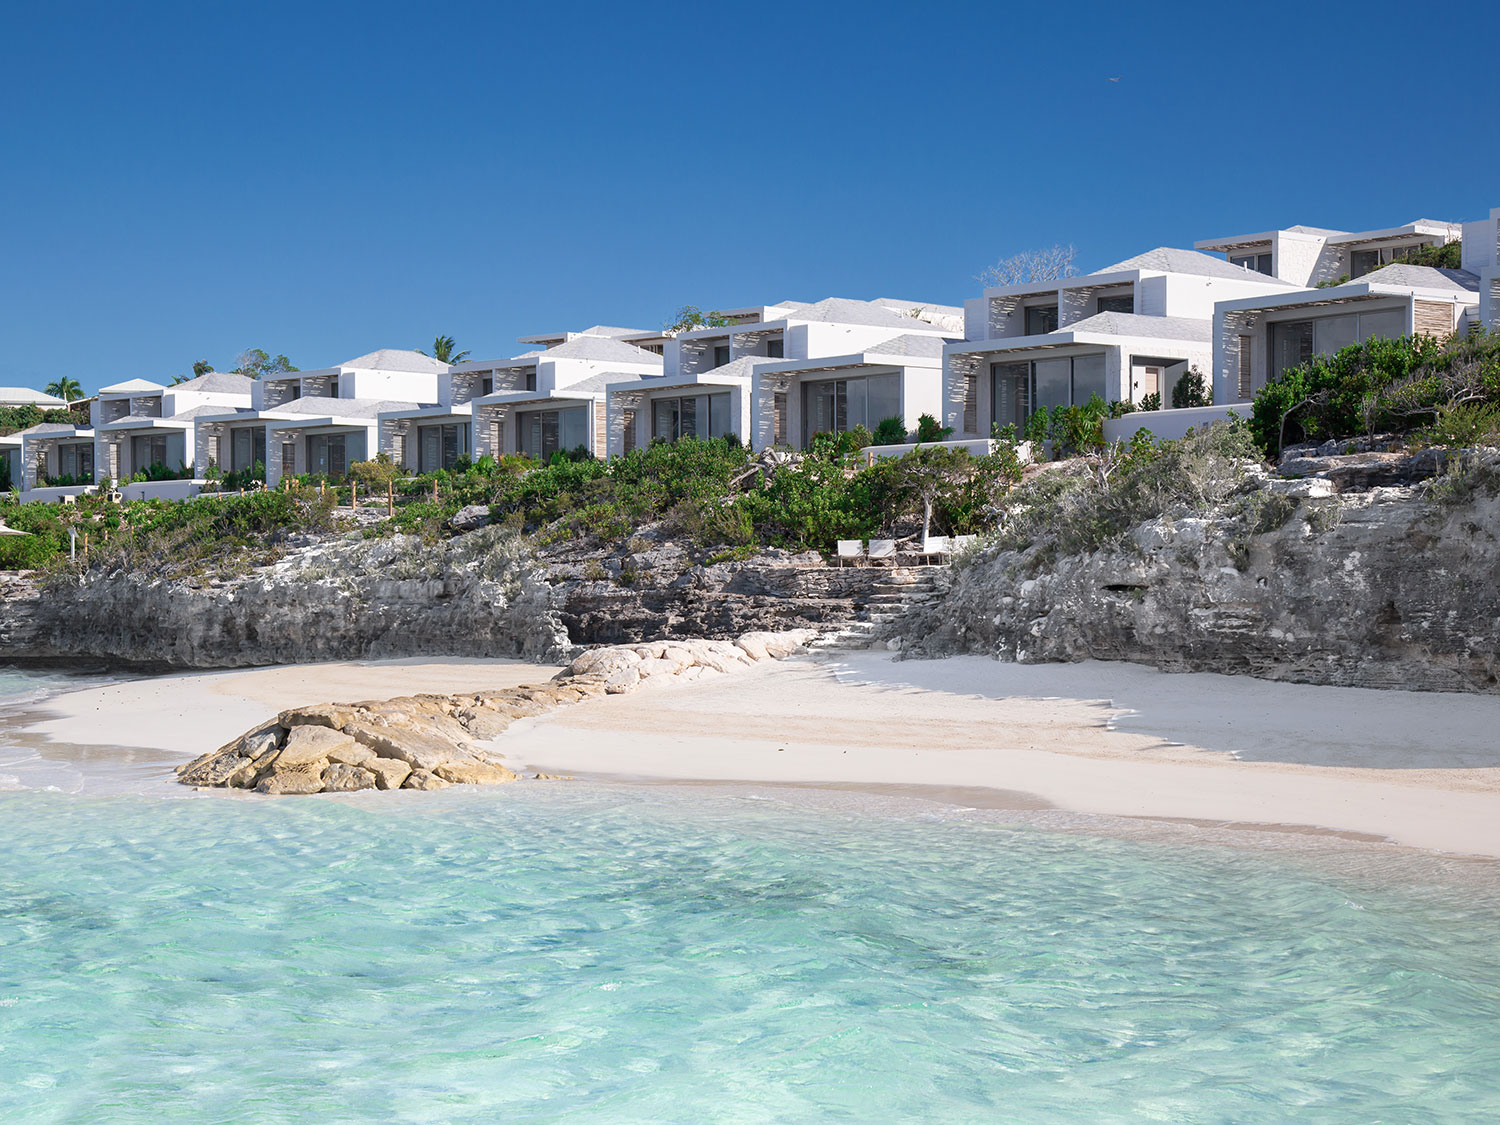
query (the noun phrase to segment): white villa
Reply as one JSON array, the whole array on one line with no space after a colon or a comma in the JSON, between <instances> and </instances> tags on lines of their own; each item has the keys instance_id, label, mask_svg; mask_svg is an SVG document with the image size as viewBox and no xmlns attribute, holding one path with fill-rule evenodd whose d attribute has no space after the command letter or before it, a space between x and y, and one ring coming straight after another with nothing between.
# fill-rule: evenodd
<instances>
[{"instance_id":1,"label":"white villa","mask_svg":"<svg viewBox=\"0 0 1500 1125\"><path fill-rule=\"evenodd\" d=\"M229 471L243 471L259 461L265 465L267 485L274 486L285 476L317 472L342 477L350 464L371 458L378 447L380 414L413 409L439 401L439 379L448 373L448 365L411 350L382 349L329 368L280 374L254 381L248 410L205 415L198 419L199 457Z\"/></svg>"},{"instance_id":2,"label":"white villa","mask_svg":"<svg viewBox=\"0 0 1500 1125\"><path fill-rule=\"evenodd\" d=\"M1400 226L1379 230L1351 232L1304 226L1195 242L1196 250L1221 254L1233 264L1293 283L1299 287L1311 287L1344 279L1355 280L1392 263L1397 258L1422 247L1445 245L1463 236L1462 224L1422 219Z\"/></svg>"},{"instance_id":3,"label":"white villa","mask_svg":"<svg viewBox=\"0 0 1500 1125\"><path fill-rule=\"evenodd\" d=\"M1462 268L1478 276L1480 299L1478 313L1481 323L1491 331L1500 331L1500 208L1493 208L1486 219L1465 223L1463 227Z\"/></svg>"},{"instance_id":4,"label":"white villa","mask_svg":"<svg viewBox=\"0 0 1500 1125\"><path fill-rule=\"evenodd\" d=\"M1014 424L1020 429L1035 408L1083 404L1096 394L1106 401L1138 402L1154 393L1169 407L1176 380L1195 365L1208 378L1213 368L1212 328L1215 302L1291 292L1296 285L1195 251L1159 247L1094 273L1051 281L989 288L981 298L966 301L966 338L944 349L944 418L959 440L990 436L993 427Z\"/></svg>"},{"instance_id":5,"label":"white villa","mask_svg":"<svg viewBox=\"0 0 1500 1125\"><path fill-rule=\"evenodd\" d=\"M6 461L12 488L21 492L23 501L60 498L64 494L76 494L89 490L94 479L94 435L92 429L60 423L43 423L0 438L0 452ZM60 478L71 478L75 484L52 486L47 482Z\"/></svg>"},{"instance_id":6,"label":"white villa","mask_svg":"<svg viewBox=\"0 0 1500 1125\"><path fill-rule=\"evenodd\" d=\"M1468 271L1396 264L1336 286L1298 290L1278 295L1219 302L1214 315L1214 401L1221 404L1252 399L1259 390L1285 370L1319 355L1330 355L1347 346L1374 337L1394 338L1416 334L1445 338L1479 320L1480 278Z\"/></svg>"},{"instance_id":7,"label":"white villa","mask_svg":"<svg viewBox=\"0 0 1500 1125\"><path fill-rule=\"evenodd\" d=\"M938 372L923 356L957 333L958 308L881 300L830 298L811 304L791 302L729 310L720 314L730 324L685 330L664 344L664 371L659 379L614 384L608 389L609 452L617 455L655 440L736 435L758 449L777 444L804 447L813 432L875 426L883 417L900 416L913 428L918 414L937 411Z\"/></svg>"},{"instance_id":8,"label":"white villa","mask_svg":"<svg viewBox=\"0 0 1500 1125\"><path fill-rule=\"evenodd\" d=\"M611 336L566 333L561 342L505 360L465 362L453 368L449 401L442 410L473 415L473 456L524 454L540 460L582 447L595 456L604 456L607 445L605 429L605 396L608 385L628 384L662 374L662 356ZM415 466L412 455L406 452L403 463ZM550 342L554 337L531 338ZM392 425L405 420L392 417ZM644 338L651 333L632 332Z\"/></svg>"},{"instance_id":9,"label":"white villa","mask_svg":"<svg viewBox=\"0 0 1500 1125\"><path fill-rule=\"evenodd\" d=\"M94 464L99 478L124 481L157 465L171 472L200 478L207 464L198 458L198 419L250 408L254 380L239 374L213 372L169 387L138 378L102 388L93 402ZM161 482L155 491L174 495L182 490Z\"/></svg>"}]
</instances>

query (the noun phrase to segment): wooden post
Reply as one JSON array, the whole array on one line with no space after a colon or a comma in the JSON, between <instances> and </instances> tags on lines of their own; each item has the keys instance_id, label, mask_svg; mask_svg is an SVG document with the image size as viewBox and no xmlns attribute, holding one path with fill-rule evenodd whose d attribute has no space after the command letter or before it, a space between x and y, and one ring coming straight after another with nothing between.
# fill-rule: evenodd
<instances>
[{"instance_id":1,"label":"wooden post","mask_svg":"<svg viewBox=\"0 0 1500 1125\"><path fill-rule=\"evenodd\" d=\"M434 478L432 492L432 501L434 504L438 502L438 482Z\"/></svg>"},{"instance_id":2,"label":"wooden post","mask_svg":"<svg viewBox=\"0 0 1500 1125\"><path fill-rule=\"evenodd\" d=\"M357 482L351 480L350 484L351 490L351 511L357 511Z\"/></svg>"},{"instance_id":3,"label":"wooden post","mask_svg":"<svg viewBox=\"0 0 1500 1125\"><path fill-rule=\"evenodd\" d=\"M89 551L89 533L85 532L83 536L83 549L84 559L87 560Z\"/></svg>"},{"instance_id":4,"label":"wooden post","mask_svg":"<svg viewBox=\"0 0 1500 1125\"><path fill-rule=\"evenodd\" d=\"M389 519L394 516L394 492L393 481L388 481L388 496L387 513Z\"/></svg>"}]
</instances>

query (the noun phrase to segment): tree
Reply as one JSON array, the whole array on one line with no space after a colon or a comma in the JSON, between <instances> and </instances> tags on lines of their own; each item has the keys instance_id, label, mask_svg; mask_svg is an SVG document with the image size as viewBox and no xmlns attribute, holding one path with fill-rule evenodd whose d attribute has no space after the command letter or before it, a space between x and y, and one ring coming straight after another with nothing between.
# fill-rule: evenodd
<instances>
[{"instance_id":1,"label":"tree","mask_svg":"<svg viewBox=\"0 0 1500 1125\"><path fill-rule=\"evenodd\" d=\"M977 279L986 287L1005 286L1056 280L1076 275L1078 271L1075 266L1076 250L1073 245L1056 244L1049 248L1024 251L1001 259L978 275Z\"/></svg>"},{"instance_id":2,"label":"tree","mask_svg":"<svg viewBox=\"0 0 1500 1125\"><path fill-rule=\"evenodd\" d=\"M471 354L469 350L455 352L456 345L453 337L445 335L437 335L434 340L431 357L449 365L461 363ZM429 353L419 349L415 349L418 354L429 355Z\"/></svg>"},{"instance_id":3,"label":"tree","mask_svg":"<svg viewBox=\"0 0 1500 1125\"><path fill-rule=\"evenodd\" d=\"M665 332L675 332L707 327L727 327L730 320L717 310L713 310L705 314L698 306L689 304L681 307L674 315L673 319L663 327Z\"/></svg>"},{"instance_id":4,"label":"tree","mask_svg":"<svg viewBox=\"0 0 1500 1125\"><path fill-rule=\"evenodd\" d=\"M1188 408L1212 405L1212 390L1203 374L1194 365L1185 373L1179 377L1172 390L1172 407L1177 408Z\"/></svg>"},{"instance_id":5,"label":"tree","mask_svg":"<svg viewBox=\"0 0 1500 1125\"><path fill-rule=\"evenodd\" d=\"M192 364L193 377L200 377L214 371L213 366L206 361L200 359Z\"/></svg>"},{"instance_id":6,"label":"tree","mask_svg":"<svg viewBox=\"0 0 1500 1125\"><path fill-rule=\"evenodd\" d=\"M285 355L279 354L273 358L263 349L255 348L244 351L237 357L235 373L256 379L299 371Z\"/></svg>"},{"instance_id":7,"label":"tree","mask_svg":"<svg viewBox=\"0 0 1500 1125\"><path fill-rule=\"evenodd\" d=\"M83 393L79 382L64 375L45 386L45 392L69 402L81 397Z\"/></svg>"}]
</instances>

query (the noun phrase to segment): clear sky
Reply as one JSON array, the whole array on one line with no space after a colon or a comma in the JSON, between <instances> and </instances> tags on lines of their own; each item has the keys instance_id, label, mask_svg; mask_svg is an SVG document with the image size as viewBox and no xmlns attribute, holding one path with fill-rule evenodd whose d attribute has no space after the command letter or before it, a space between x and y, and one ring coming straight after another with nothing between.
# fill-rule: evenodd
<instances>
[{"instance_id":1,"label":"clear sky","mask_svg":"<svg viewBox=\"0 0 1500 1125\"><path fill-rule=\"evenodd\" d=\"M880 3L630 4L149 3L4 4L0 18L0 384L40 385L65 372L90 389L127 377L167 380L202 357L222 369L252 345L317 368L381 347L425 347L441 331L482 359L517 353L515 336L602 323L658 328L675 308L886 295L954 305L979 291L974 276L1000 255L1057 242L1076 244L1084 270L1157 246L1299 223L1357 230L1427 218L1476 219L1500 204L1500 6L1415 7L1407 3Z\"/></svg>"}]
</instances>

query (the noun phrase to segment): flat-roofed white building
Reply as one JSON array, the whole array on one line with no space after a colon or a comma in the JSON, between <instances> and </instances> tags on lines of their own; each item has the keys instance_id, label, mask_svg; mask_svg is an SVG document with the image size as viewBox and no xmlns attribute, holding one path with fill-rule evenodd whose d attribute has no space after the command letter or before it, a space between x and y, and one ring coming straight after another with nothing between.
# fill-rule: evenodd
<instances>
[{"instance_id":1,"label":"flat-roofed white building","mask_svg":"<svg viewBox=\"0 0 1500 1125\"><path fill-rule=\"evenodd\" d=\"M1480 299L1478 314L1481 323L1490 331L1500 331L1500 207L1490 210L1487 218L1465 223L1463 227L1462 268L1478 277Z\"/></svg>"},{"instance_id":2,"label":"flat-roofed white building","mask_svg":"<svg viewBox=\"0 0 1500 1125\"><path fill-rule=\"evenodd\" d=\"M1214 374L1215 404L1252 400L1259 390L1289 368L1374 337L1396 338L1414 334L1445 338L1478 320L1480 278L1468 271L1395 264L1337 286L1297 290L1289 293L1219 302L1214 316Z\"/></svg>"},{"instance_id":3,"label":"flat-roofed white building","mask_svg":"<svg viewBox=\"0 0 1500 1125\"><path fill-rule=\"evenodd\" d=\"M1203 240L1193 244L1198 251L1222 254L1229 263L1288 281L1300 287L1311 287L1344 279L1354 280L1390 264L1407 253L1426 247L1443 246L1463 236L1463 225L1444 221L1421 219L1395 227L1357 232L1307 226L1294 226L1283 229Z\"/></svg>"},{"instance_id":4,"label":"flat-roofed white building","mask_svg":"<svg viewBox=\"0 0 1500 1125\"><path fill-rule=\"evenodd\" d=\"M832 432L868 423L870 389L874 387L876 409L907 417L906 403L915 408L912 418L940 400L940 373L919 353L937 350L955 333L962 311L956 307L894 301L830 298L814 303L789 302L721 311L718 316L729 323L684 330L665 343L663 377L613 386L609 389L609 451L617 455L656 440L734 436L759 449L775 443L803 447L813 431L805 433L804 417L819 417ZM827 410L805 398L804 385L826 384ZM885 346L885 359L872 363L865 358Z\"/></svg>"},{"instance_id":5,"label":"flat-roofed white building","mask_svg":"<svg viewBox=\"0 0 1500 1125\"><path fill-rule=\"evenodd\" d=\"M266 483L273 486L286 476L321 474L336 478L344 476L351 464L372 458L379 448L379 417L384 412L410 411L439 402L439 382L450 366L412 350L382 349L328 368L279 374L254 381L250 409L199 418L200 455L205 462L211 458L224 470L238 472L263 463Z\"/></svg>"},{"instance_id":6,"label":"flat-roofed white building","mask_svg":"<svg viewBox=\"0 0 1500 1125\"><path fill-rule=\"evenodd\" d=\"M1096 394L1106 401L1140 402L1154 393L1169 407L1175 382L1193 366L1210 379L1213 359L1212 324L1216 301L1294 291L1292 284L1196 251L1160 247L1090 274L1050 281L988 288L982 297L966 302L966 338L944 349L944 421L960 439L988 437L996 427L1023 426L1034 409L1083 404Z\"/></svg>"},{"instance_id":7,"label":"flat-roofed white building","mask_svg":"<svg viewBox=\"0 0 1500 1125\"><path fill-rule=\"evenodd\" d=\"M158 470L200 479L208 464L198 458L198 419L249 409L255 380L239 374L214 372L171 386L136 378L101 389L91 406L97 476L123 482L140 473Z\"/></svg>"},{"instance_id":8,"label":"flat-roofed white building","mask_svg":"<svg viewBox=\"0 0 1500 1125\"><path fill-rule=\"evenodd\" d=\"M473 417L473 456L523 454L539 460L581 448L596 456L604 456L607 445L605 422L605 390L611 383L627 383L662 374L663 357L610 336L571 333L563 342L505 360L467 362L454 368L452 397L455 401L477 390L465 403Z\"/></svg>"}]
</instances>

